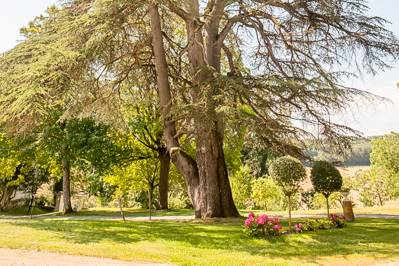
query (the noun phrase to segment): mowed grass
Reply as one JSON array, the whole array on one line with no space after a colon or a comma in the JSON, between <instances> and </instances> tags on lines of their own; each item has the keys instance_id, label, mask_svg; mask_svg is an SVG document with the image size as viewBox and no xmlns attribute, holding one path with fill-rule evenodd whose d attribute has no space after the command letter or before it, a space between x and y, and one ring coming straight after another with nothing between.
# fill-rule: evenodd
<instances>
[{"instance_id":1,"label":"mowed grass","mask_svg":"<svg viewBox=\"0 0 399 266\"><path fill-rule=\"evenodd\" d=\"M399 202L392 205L368 207L354 208L355 215L358 214L373 215L377 214L386 215L399 215ZM122 217L119 208L94 208L92 209L83 210L66 215L69 216L92 216L115 217ZM152 210L152 217L173 216L194 216L194 210L190 209L173 209L171 210ZM145 209L124 208L125 217L145 217L149 216L149 211ZM241 215L247 216L249 212L253 212L257 214L264 213L271 215L287 216L287 211L244 210L240 210ZM4 212L0 212L0 216L6 217L7 215L18 216L23 216L27 215L27 208L17 208ZM295 210L291 213L295 215L322 215L326 214L326 210ZM46 214L49 216L63 215L61 213L53 212L46 212L44 209L34 208L32 212L33 215L41 215ZM342 213L342 209L331 209L330 213Z\"/></svg>"},{"instance_id":2,"label":"mowed grass","mask_svg":"<svg viewBox=\"0 0 399 266\"><path fill-rule=\"evenodd\" d=\"M392 204L383 206L365 207L354 207L353 210L356 217L357 214L368 215L387 215L385 216L394 215L399 215L399 203ZM275 211L253 210L240 210L241 215L247 216L249 212L253 212L256 214L264 213L272 215L287 216L287 211ZM324 209L318 210L296 210L292 211L293 215L326 215L326 210ZM330 213L335 213L342 214L342 208L336 209L332 208L334 209L330 209Z\"/></svg>"},{"instance_id":3,"label":"mowed grass","mask_svg":"<svg viewBox=\"0 0 399 266\"><path fill-rule=\"evenodd\" d=\"M207 221L177 222L179 221L135 222L55 219L36 219L0 220L0 247L51 251L71 254L106 257L124 260L158 262L182 265L317 265L370 265L378 261L399 260L399 219L358 219L343 229L295 234L269 239L252 239L244 235L242 231L242 219Z\"/></svg>"},{"instance_id":4,"label":"mowed grass","mask_svg":"<svg viewBox=\"0 0 399 266\"><path fill-rule=\"evenodd\" d=\"M28 207L19 207L21 208L16 208L12 209L2 212L0 212L0 216L7 216L5 215L12 216L17 216L34 215L40 215L49 213L45 210L40 208L34 207L32 208L31 212L28 213Z\"/></svg>"}]
</instances>

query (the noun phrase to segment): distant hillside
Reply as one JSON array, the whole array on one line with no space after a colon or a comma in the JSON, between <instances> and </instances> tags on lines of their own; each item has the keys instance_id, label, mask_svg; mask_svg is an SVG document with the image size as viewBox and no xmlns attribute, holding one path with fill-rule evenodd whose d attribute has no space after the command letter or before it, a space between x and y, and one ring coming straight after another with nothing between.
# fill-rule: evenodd
<instances>
[{"instance_id":1,"label":"distant hillside","mask_svg":"<svg viewBox=\"0 0 399 266\"><path fill-rule=\"evenodd\" d=\"M307 155L314 160L325 160L335 162L341 162L343 166L370 166L370 156L372 148L371 143L371 137L366 139L357 139L353 140L352 146L352 150L347 150L344 155L338 155L331 152L325 148L312 147L306 151Z\"/></svg>"}]
</instances>

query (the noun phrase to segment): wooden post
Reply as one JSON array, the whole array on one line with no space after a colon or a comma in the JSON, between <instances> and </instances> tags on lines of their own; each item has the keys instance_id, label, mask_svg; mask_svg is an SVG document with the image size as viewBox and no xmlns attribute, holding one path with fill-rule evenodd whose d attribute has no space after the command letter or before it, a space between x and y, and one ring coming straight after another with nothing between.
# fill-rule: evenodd
<instances>
[{"instance_id":1,"label":"wooden post","mask_svg":"<svg viewBox=\"0 0 399 266\"><path fill-rule=\"evenodd\" d=\"M342 204L343 208L343 212L344 216L347 221L354 221L355 218L352 206L352 201L348 200L344 200Z\"/></svg>"}]
</instances>

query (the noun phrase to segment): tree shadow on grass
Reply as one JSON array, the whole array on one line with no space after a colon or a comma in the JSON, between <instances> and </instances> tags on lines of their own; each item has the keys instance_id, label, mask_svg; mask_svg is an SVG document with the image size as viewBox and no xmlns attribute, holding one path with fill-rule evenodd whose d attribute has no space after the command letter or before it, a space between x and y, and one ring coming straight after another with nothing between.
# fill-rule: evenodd
<instances>
[{"instance_id":1,"label":"tree shadow on grass","mask_svg":"<svg viewBox=\"0 0 399 266\"><path fill-rule=\"evenodd\" d=\"M21 220L9 223L15 226L21 226L54 233L59 237L66 240L70 243L81 244L90 244L108 241L121 244L136 243L142 241L171 241L170 245L180 243L184 246L196 248L224 250L228 252L234 251L275 258L299 258L313 263L317 262L317 258L337 255L344 256L356 253L389 258L399 253L399 220L367 219L360 219L343 229L303 233L267 239L253 239L245 236L242 231L241 223L236 222L224 224L210 224L172 221L140 222L102 221L55 220L46 219L42 220Z\"/></svg>"}]
</instances>

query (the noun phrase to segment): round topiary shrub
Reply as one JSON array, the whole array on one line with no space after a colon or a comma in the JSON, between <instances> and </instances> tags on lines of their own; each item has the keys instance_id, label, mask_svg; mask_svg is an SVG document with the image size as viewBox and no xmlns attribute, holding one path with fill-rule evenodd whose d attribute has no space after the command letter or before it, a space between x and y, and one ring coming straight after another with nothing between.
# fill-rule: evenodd
<instances>
[{"instance_id":1,"label":"round topiary shrub","mask_svg":"<svg viewBox=\"0 0 399 266\"><path fill-rule=\"evenodd\" d=\"M297 159L290 156L285 156L279 158L272 163L269 169L269 173L270 175L282 189L283 193L287 197L288 201L289 219L289 229L291 232L291 198L298 190L300 182L303 181L306 176L306 172L304 167L301 162Z\"/></svg>"},{"instance_id":2,"label":"round topiary shrub","mask_svg":"<svg viewBox=\"0 0 399 266\"><path fill-rule=\"evenodd\" d=\"M328 199L331 194L332 193L341 189L343 182L341 174L335 166L329 162L325 161L315 161L311 173L311 180L315 191L321 193L326 198L327 210L327 215L329 218L329 204Z\"/></svg>"}]
</instances>

